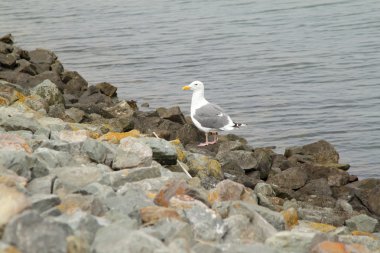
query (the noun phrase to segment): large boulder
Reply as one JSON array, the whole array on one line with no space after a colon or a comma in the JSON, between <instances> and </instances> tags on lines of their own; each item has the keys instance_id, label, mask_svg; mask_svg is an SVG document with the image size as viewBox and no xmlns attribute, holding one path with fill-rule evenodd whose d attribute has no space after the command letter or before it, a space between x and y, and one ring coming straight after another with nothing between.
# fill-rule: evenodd
<instances>
[{"instance_id":1,"label":"large boulder","mask_svg":"<svg viewBox=\"0 0 380 253\"><path fill-rule=\"evenodd\" d=\"M43 98L47 102L49 106L59 104L64 104L64 99L62 94L54 83L49 80L44 80L44 81L36 86L29 91L33 95L37 95Z\"/></svg>"},{"instance_id":2,"label":"large boulder","mask_svg":"<svg viewBox=\"0 0 380 253\"><path fill-rule=\"evenodd\" d=\"M30 51L29 50L30 62L32 62L34 66L36 66L37 73L43 73L43 72L51 70L51 66L53 62L57 59L57 56L52 52L48 50L42 49L38 49Z\"/></svg>"},{"instance_id":3,"label":"large boulder","mask_svg":"<svg viewBox=\"0 0 380 253\"><path fill-rule=\"evenodd\" d=\"M295 190L300 188L304 186L306 183L308 178L307 174L303 168L299 167L293 167L274 175L271 175L268 179L267 183L273 184L283 188L291 189Z\"/></svg>"},{"instance_id":4,"label":"large boulder","mask_svg":"<svg viewBox=\"0 0 380 253\"><path fill-rule=\"evenodd\" d=\"M82 95L83 92L87 89L88 83L78 72L74 71L66 71L62 73L62 80L65 84L62 88L63 92L68 94L72 94L78 97Z\"/></svg>"}]
</instances>

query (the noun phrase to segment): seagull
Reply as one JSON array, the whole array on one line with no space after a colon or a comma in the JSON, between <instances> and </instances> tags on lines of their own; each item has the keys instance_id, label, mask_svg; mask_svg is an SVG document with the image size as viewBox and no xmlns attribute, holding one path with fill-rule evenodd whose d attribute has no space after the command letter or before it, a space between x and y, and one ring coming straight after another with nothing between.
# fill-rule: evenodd
<instances>
[{"instance_id":1,"label":"seagull","mask_svg":"<svg viewBox=\"0 0 380 253\"><path fill-rule=\"evenodd\" d=\"M217 143L218 139L217 132L218 130L227 131L232 130L241 126L246 126L246 124L238 123L233 122L229 115L226 114L222 108L215 104L209 102L205 99L204 94L204 84L199 81L194 81L190 84L181 88L184 90L192 90L193 92L191 104L191 118L193 122L197 128L205 133L206 138L206 142L200 144L197 146L205 146ZM214 137L212 142L208 142L208 133L211 133Z\"/></svg>"}]
</instances>

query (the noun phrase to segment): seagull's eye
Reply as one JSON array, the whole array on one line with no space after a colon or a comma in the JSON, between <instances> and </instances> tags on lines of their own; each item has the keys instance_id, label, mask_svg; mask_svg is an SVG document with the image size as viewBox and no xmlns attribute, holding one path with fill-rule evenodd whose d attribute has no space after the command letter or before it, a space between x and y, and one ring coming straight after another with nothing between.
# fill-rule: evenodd
<instances>
[{"instance_id":1,"label":"seagull's eye","mask_svg":"<svg viewBox=\"0 0 380 253\"><path fill-rule=\"evenodd\" d=\"M196 86L199 84L195 83L195 87Z\"/></svg>"}]
</instances>

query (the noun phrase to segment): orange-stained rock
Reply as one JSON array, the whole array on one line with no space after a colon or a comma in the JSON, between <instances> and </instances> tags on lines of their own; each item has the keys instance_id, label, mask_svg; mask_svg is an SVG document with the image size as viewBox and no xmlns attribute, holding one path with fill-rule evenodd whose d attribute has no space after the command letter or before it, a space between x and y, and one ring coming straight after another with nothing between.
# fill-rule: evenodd
<instances>
[{"instance_id":1,"label":"orange-stained rock","mask_svg":"<svg viewBox=\"0 0 380 253\"><path fill-rule=\"evenodd\" d=\"M172 197L178 195L185 195L188 189L188 187L187 183L183 180L169 180L162 188L159 192L154 199L154 202L156 205L168 207L169 206L169 202Z\"/></svg>"},{"instance_id":2,"label":"orange-stained rock","mask_svg":"<svg viewBox=\"0 0 380 253\"><path fill-rule=\"evenodd\" d=\"M62 200L61 204L57 206L59 210L63 213L70 214L72 214L80 210L87 212L96 216L100 216L104 214L106 210L102 203L91 195L83 196L85 195L75 194L70 194L65 196Z\"/></svg>"},{"instance_id":3,"label":"orange-stained rock","mask_svg":"<svg viewBox=\"0 0 380 253\"><path fill-rule=\"evenodd\" d=\"M140 209L140 216L143 223L153 224L160 220L161 219L166 219L166 218L170 219L174 219L181 220L180 216L175 209L166 207L156 206L148 206Z\"/></svg>"},{"instance_id":4,"label":"orange-stained rock","mask_svg":"<svg viewBox=\"0 0 380 253\"><path fill-rule=\"evenodd\" d=\"M365 246L358 244L346 244L339 242L323 241L315 246L311 251L311 253L370 253L370 251Z\"/></svg>"},{"instance_id":5,"label":"orange-stained rock","mask_svg":"<svg viewBox=\"0 0 380 253\"><path fill-rule=\"evenodd\" d=\"M14 172L10 170L1 170L1 167L0 169L0 184L3 184L9 187L23 188L25 187L27 183L27 179L23 177L19 176Z\"/></svg>"},{"instance_id":6,"label":"orange-stained rock","mask_svg":"<svg viewBox=\"0 0 380 253\"><path fill-rule=\"evenodd\" d=\"M4 149L14 151L24 151L28 153L32 153L32 149L29 145L25 139L15 134L1 133L0 134L0 149Z\"/></svg>"},{"instance_id":7,"label":"orange-stained rock","mask_svg":"<svg viewBox=\"0 0 380 253\"><path fill-rule=\"evenodd\" d=\"M215 202L227 201L238 200L244 200L244 201L256 203L256 199L254 198L252 190L247 188L243 185L232 181L228 179L222 181L217 184L215 188L209 191L208 197L208 201L212 204Z\"/></svg>"},{"instance_id":8,"label":"orange-stained rock","mask_svg":"<svg viewBox=\"0 0 380 253\"><path fill-rule=\"evenodd\" d=\"M30 203L28 199L25 195L14 188L6 186L7 185L1 184L0 185L0 227L8 222L11 218L22 211L30 205Z\"/></svg>"},{"instance_id":9,"label":"orange-stained rock","mask_svg":"<svg viewBox=\"0 0 380 253\"><path fill-rule=\"evenodd\" d=\"M98 138L98 140L102 140L109 141L109 142L117 144L120 143L120 140L127 137L138 137L142 134L139 131L134 129L128 132L124 132L120 133L116 132L109 132L106 134L105 134Z\"/></svg>"},{"instance_id":10,"label":"orange-stained rock","mask_svg":"<svg viewBox=\"0 0 380 253\"><path fill-rule=\"evenodd\" d=\"M175 139L175 140L170 141L174 146L176 150L177 154L177 159L182 162L185 162L187 155L186 157L186 152L182 144L179 139Z\"/></svg>"},{"instance_id":11,"label":"orange-stained rock","mask_svg":"<svg viewBox=\"0 0 380 253\"><path fill-rule=\"evenodd\" d=\"M200 201L190 196L186 195L177 195L173 197L172 197L169 202L169 206L176 209L189 209L196 206L200 207L206 210L208 210L209 209L207 205Z\"/></svg>"},{"instance_id":12,"label":"orange-stained rock","mask_svg":"<svg viewBox=\"0 0 380 253\"><path fill-rule=\"evenodd\" d=\"M358 236L367 236L375 239L379 239L379 238L375 236L371 233L362 231L358 231L357 230L350 232L353 234L351 235Z\"/></svg>"},{"instance_id":13,"label":"orange-stained rock","mask_svg":"<svg viewBox=\"0 0 380 253\"><path fill-rule=\"evenodd\" d=\"M294 208L290 208L281 212L282 216L283 215L285 222L285 228L289 230L290 229L294 227L296 225L298 225L298 213L296 209Z\"/></svg>"},{"instance_id":14,"label":"orange-stained rock","mask_svg":"<svg viewBox=\"0 0 380 253\"><path fill-rule=\"evenodd\" d=\"M336 227L332 225L322 223L314 222L306 222L307 226L312 229L315 230L325 233L330 232L336 229Z\"/></svg>"},{"instance_id":15,"label":"orange-stained rock","mask_svg":"<svg viewBox=\"0 0 380 253\"><path fill-rule=\"evenodd\" d=\"M12 246L7 246L6 248L0 249L0 253L21 253L16 247Z\"/></svg>"}]
</instances>

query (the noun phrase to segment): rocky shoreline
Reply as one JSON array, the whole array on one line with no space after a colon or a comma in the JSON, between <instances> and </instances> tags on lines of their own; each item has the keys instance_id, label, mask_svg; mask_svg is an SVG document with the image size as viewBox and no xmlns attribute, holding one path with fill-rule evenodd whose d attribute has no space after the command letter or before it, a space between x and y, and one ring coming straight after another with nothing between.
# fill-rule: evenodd
<instances>
[{"instance_id":1,"label":"rocky shoreline","mask_svg":"<svg viewBox=\"0 0 380 253\"><path fill-rule=\"evenodd\" d=\"M27 51L15 46L11 34L0 39L0 253L11 252L90 252L94 253L119 252L180 252L193 253L244 252L279 253L380 252L380 179L372 178L360 180L355 176L348 173L349 165L339 163L339 154L331 144L323 140L300 147L289 147L284 154L279 154L269 147L251 147L244 138L232 134L221 136L218 144L205 147L196 146L203 136L182 113L179 107L161 108L147 112L140 111L135 101L126 101L117 97L117 88L107 82L91 85L77 72L65 70L54 53L43 49Z\"/></svg>"}]
</instances>

